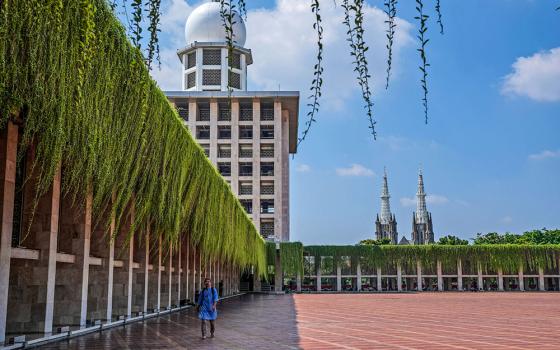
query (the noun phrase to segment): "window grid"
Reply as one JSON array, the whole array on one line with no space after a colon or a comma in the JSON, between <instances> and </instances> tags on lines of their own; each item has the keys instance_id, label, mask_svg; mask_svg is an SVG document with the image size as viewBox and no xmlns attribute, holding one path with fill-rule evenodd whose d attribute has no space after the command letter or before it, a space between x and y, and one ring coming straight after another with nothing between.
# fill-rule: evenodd
<instances>
[{"instance_id":1,"label":"window grid","mask_svg":"<svg viewBox=\"0 0 560 350\"><path fill-rule=\"evenodd\" d=\"M231 176L231 163L229 162L219 162L217 163L218 167L218 170L222 176Z\"/></svg>"},{"instance_id":2,"label":"window grid","mask_svg":"<svg viewBox=\"0 0 560 350\"><path fill-rule=\"evenodd\" d=\"M231 126L227 125L219 125L218 128L218 139L231 139Z\"/></svg>"},{"instance_id":3,"label":"window grid","mask_svg":"<svg viewBox=\"0 0 560 350\"><path fill-rule=\"evenodd\" d=\"M187 55L187 64L186 68L188 69L194 67L196 64L196 52L192 52Z\"/></svg>"},{"instance_id":4,"label":"window grid","mask_svg":"<svg viewBox=\"0 0 560 350\"><path fill-rule=\"evenodd\" d=\"M273 139L274 137L274 125L261 125L260 135L261 139Z\"/></svg>"},{"instance_id":5,"label":"window grid","mask_svg":"<svg viewBox=\"0 0 560 350\"><path fill-rule=\"evenodd\" d=\"M177 111L179 115L183 120L188 121L188 105L177 105Z\"/></svg>"},{"instance_id":6,"label":"window grid","mask_svg":"<svg viewBox=\"0 0 560 350\"><path fill-rule=\"evenodd\" d=\"M241 81L240 74L233 72L230 71L229 74L229 86L237 89L241 89Z\"/></svg>"},{"instance_id":7,"label":"window grid","mask_svg":"<svg viewBox=\"0 0 560 350\"><path fill-rule=\"evenodd\" d=\"M239 183L239 195L252 195L252 183L247 181L243 181Z\"/></svg>"},{"instance_id":8,"label":"window grid","mask_svg":"<svg viewBox=\"0 0 560 350\"><path fill-rule=\"evenodd\" d=\"M274 157L274 145L272 144L261 144L261 150L260 148L261 157L264 158L269 158Z\"/></svg>"},{"instance_id":9,"label":"window grid","mask_svg":"<svg viewBox=\"0 0 560 350\"><path fill-rule=\"evenodd\" d=\"M231 113L229 105L224 104L220 104L219 107L218 120L221 121L231 121Z\"/></svg>"},{"instance_id":10,"label":"window grid","mask_svg":"<svg viewBox=\"0 0 560 350\"><path fill-rule=\"evenodd\" d=\"M198 110L197 121L209 121L210 119L210 107L207 105L198 105Z\"/></svg>"},{"instance_id":11,"label":"window grid","mask_svg":"<svg viewBox=\"0 0 560 350\"><path fill-rule=\"evenodd\" d=\"M253 166L252 162L240 162L239 165L239 176L252 176L253 174Z\"/></svg>"},{"instance_id":12,"label":"window grid","mask_svg":"<svg viewBox=\"0 0 560 350\"><path fill-rule=\"evenodd\" d=\"M274 182L262 182L261 185L261 195L274 195Z\"/></svg>"},{"instance_id":13,"label":"window grid","mask_svg":"<svg viewBox=\"0 0 560 350\"><path fill-rule=\"evenodd\" d=\"M197 139L209 139L210 137L210 127L206 125L207 126L202 125L204 126L197 126L196 129L196 135Z\"/></svg>"},{"instance_id":14,"label":"window grid","mask_svg":"<svg viewBox=\"0 0 560 350\"><path fill-rule=\"evenodd\" d=\"M242 199L240 201L245 210L247 214L252 214L253 210L252 209L252 200L250 199Z\"/></svg>"},{"instance_id":15,"label":"window grid","mask_svg":"<svg viewBox=\"0 0 560 350\"><path fill-rule=\"evenodd\" d=\"M273 121L274 119L274 109L271 107L264 107L262 108L261 109L261 121Z\"/></svg>"},{"instance_id":16,"label":"window grid","mask_svg":"<svg viewBox=\"0 0 560 350\"><path fill-rule=\"evenodd\" d=\"M262 162L261 165L261 176L274 176L274 163L272 162Z\"/></svg>"},{"instance_id":17,"label":"window grid","mask_svg":"<svg viewBox=\"0 0 560 350\"><path fill-rule=\"evenodd\" d=\"M221 158L230 158L231 156L231 145L227 144L221 144L223 145L218 145L218 157Z\"/></svg>"},{"instance_id":18,"label":"window grid","mask_svg":"<svg viewBox=\"0 0 560 350\"><path fill-rule=\"evenodd\" d=\"M252 121L253 119L253 110L251 105L241 105L240 108L239 120L242 121Z\"/></svg>"},{"instance_id":19,"label":"window grid","mask_svg":"<svg viewBox=\"0 0 560 350\"><path fill-rule=\"evenodd\" d=\"M196 72L191 72L187 74L187 88L190 88L195 87L196 83Z\"/></svg>"},{"instance_id":20,"label":"window grid","mask_svg":"<svg viewBox=\"0 0 560 350\"><path fill-rule=\"evenodd\" d=\"M274 214L274 200L272 199L262 199L261 201L260 212L263 214Z\"/></svg>"},{"instance_id":21,"label":"window grid","mask_svg":"<svg viewBox=\"0 0 560 350\"><path fill-rule=\"evenodd\" d=\"M221 70L217 69L204 69L203 72L203 85L221 85Z\"/></svg>"},{"instance_id":22,"label":"window grid","mask_svg":"<svg viewBox=\"0 0 560 350\"><path fill-rule=\"evenodd\" d=\"M203 49L203 65L221 65L221 50L219 49Z\"/></svg>"},{"instance_id":23,"label":"window grid","mask_svg":"<svg viewBox=\"0 0 560 350\"><path fill-rule=\"evenodd\" d=\"M239 157L242 158L251 158L253 155L253 145L251 144L240 144L239 147Z\"/></svg>"},{"instance_id":24,"label":"window grid","mask_svg":"<svg viewBox=\"0 0 560 350\"><path fill-rule=\"evenodd\" d=\"M272 236L274 236L274 221L272 220L262 220L260 226L260 232L262 236L266 238Z\"/></svg>"},{"instance_id":25,"label":"window grid","mask_svg":"<svg viewBox=\"0 0 560 350\"><path fill-rule=\"evenodd\" d=\"M253 137L253 130L252 125L243 125L239 126L239 138L242 139L252 139Z\"/></svg>"}]
</instances>

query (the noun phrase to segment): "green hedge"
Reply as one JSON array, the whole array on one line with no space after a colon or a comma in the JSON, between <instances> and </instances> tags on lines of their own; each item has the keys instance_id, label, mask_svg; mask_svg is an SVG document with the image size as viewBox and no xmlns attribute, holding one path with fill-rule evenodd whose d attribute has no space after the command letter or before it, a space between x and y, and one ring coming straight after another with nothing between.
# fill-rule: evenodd
<instances>
[{"instance_id":1,"label":"green hedge","mask_svg":"<svg viewBox=\"0 0 560 350\"><path fill-rule=\"evenodd\" d=\"M63 193L82 199L90 186L93 191L94 214L98 215L106 208L111 207L118 223L131 200L135 203L136 217L131 234L138 233L149 223L153 232L169 243L177 240L181 234L187 233L209 258L222 257L242 266L255 265L262 274L266 263L264 242L229 187L206 157L162 92L150 77L140 52L129 43L124 28L104 0L5 0L0 2L0 127L4 127L8 119L18 116L24 120L22 139L25 147L35 142L36 161L33 166L39 177L38 193L45 193L52 182L58 164L63 163ZM111 205L111 197L114 192L116 200Z\"/></svg>"},{"instance_id":2,"label":"green hedge","mask_svg":"<svg viewBox=\"0 0 560 350\"><path fill-rule=\"evenodd\" d=\"M560 255L560 245L511 245L408 245L404 246L394 245L369 246L365 245L339 246L304 246L304 253L313 256L332 256L336 259L348 256L355 260L360 257L367 263L378 266L383 266L387 264L401 264L410 266L415 264L419 259L424 266L435 267L437 260L441 261L443 266L452 269L456 269L458 259L480 262L485 270L501 268L505 271L516 271L521 264L530 269L539 267L548 268L557 268Z\"/></svg>"}]
</instances>

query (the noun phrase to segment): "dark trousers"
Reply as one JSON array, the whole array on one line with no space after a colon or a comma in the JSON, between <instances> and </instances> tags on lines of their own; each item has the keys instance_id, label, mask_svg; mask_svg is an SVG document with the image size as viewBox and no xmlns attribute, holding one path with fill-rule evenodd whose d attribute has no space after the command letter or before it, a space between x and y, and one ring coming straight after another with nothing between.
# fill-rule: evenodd
<instances>
[{"instance_id":1,"label":"dark trousers","mask_svg":"<svg viewBox=\"0 0 560 350\"><path fill-rule=\"evenodd\" d=\"M205 336L206 334L206 320L201 320L201 328L202 336ZM208 321L210 324L210 334L213 335L215 330L215 320L208 320Z\"/></svg>"}]
</instances>

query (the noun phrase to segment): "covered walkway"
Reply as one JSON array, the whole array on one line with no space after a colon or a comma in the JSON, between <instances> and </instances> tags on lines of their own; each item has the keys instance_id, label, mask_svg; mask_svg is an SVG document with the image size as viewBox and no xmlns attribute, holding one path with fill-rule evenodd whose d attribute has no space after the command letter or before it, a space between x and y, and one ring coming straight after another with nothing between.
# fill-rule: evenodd
<instances>
[{"instance_id":1,"label":"covered walkway","mask_svg":"<svg viewBox=\"0 0 560 350\"><path fill-rule=\"evenodd\" d=\"M310 294L284 295L247 295L225 301L221 306L216 339L199 340L199 324L193 309L106 331L88 335L65 342L46 345L44 349L268 349L466 349L557 349L560 342L560 320L557 316L560 312L557 293L468 293Z\"/></svg>"}]
</instances>

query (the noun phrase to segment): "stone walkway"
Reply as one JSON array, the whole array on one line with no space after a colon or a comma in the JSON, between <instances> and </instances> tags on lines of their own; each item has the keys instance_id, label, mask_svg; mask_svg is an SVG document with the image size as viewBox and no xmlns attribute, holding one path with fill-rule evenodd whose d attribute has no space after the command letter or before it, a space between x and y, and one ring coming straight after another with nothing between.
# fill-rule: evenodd
<instances>
[{"instance_id":1,"label":"stone walkway","mask_svg":"<svg viewBox=\"0 0 560 350\"><path fill-rule=\"evenodd\" d=\"M219 308L216 338L200 340L199 322L194 311L190 310L153 319L76 338L69 341L46 345L41 349L444 349L560 349L560 295L555 293L408 293L404 294L349 294L249 295L224 301Z\"/></svg>"}]
</instances>

